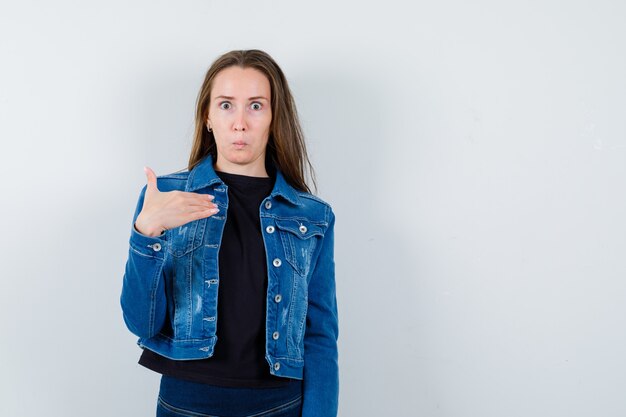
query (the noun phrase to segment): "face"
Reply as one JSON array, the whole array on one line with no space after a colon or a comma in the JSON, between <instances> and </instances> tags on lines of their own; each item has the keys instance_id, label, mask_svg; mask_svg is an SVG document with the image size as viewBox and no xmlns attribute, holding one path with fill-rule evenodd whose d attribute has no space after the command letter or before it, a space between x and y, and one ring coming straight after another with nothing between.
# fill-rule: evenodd
<instances>
[{"instance_id":1,"label":"face","mask_svg":"<svg viewBox=\"0 0 626 417\"><path fill-rule=\"evenodd\" d=\"M270 131L270 126L272 117L271 108L271 89L269 81L263 73L253 68L242 68L234 66L221 71L214 77L210 98L207 126L211 128L215 138L217 149L217 160L214 168L220 171L253 176L267 176L265 169L265 153Z\"/></svg>"}]
</instances>

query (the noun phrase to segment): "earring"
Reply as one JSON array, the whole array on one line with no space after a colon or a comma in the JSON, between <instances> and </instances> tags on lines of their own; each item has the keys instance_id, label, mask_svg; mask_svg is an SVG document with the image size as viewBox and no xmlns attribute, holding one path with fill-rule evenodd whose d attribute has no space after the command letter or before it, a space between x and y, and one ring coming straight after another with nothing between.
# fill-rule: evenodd
<instances>
[{"instance_id":1,"label":"earring","mask_svg":"<svg viewBox=\"0 0 626 417\"><path fill-rule=\"evenodd\" d=\"M207 126L208 130L208 132L212 132L212 130L210 126Z\"/></svg>"}]
</instances>

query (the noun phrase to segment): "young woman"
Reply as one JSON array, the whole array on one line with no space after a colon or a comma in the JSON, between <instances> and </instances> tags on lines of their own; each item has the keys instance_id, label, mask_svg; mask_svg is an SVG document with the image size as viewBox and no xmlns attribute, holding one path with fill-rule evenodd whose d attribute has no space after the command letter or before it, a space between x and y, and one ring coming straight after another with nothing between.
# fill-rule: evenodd
<instances>
[{"instance_id":1,"label":"young woman","mask_svg":"<svg viewBox=\"0 0 626 417\"><path fill-rule=\"evenodd\" d=\"M138 363L162 374L156 416L336 416L338 403L338 324L334 270L334 213L328 204L311 193L305 181L305 167L312 172L294 102L284 74L272 57L260 50L231 51L217 58L208 71L198 96L194 140L187 170L158 177L146 167L147 185L142 188L132 222L129 251L120 299L125 324L139 338L138 345L144 350Z\"/></svg>"}]
</instances>

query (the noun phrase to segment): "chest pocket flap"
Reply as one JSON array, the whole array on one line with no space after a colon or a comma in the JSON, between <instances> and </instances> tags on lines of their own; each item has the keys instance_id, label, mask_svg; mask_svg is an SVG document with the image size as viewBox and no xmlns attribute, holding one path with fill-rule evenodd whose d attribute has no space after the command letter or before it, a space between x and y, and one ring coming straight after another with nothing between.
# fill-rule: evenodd
<instances>
[{"instance_id":1,"label":"chest pocket flap","mask_svg":"<svg viewBox=\"0 0 626 417\"><path fill-rule=\"evenodd\" d=\"M183 256L199 247L202 244L204 232L206 225L206 218L202 218L188 223L176 228L170 229L165 233L169 233L169 250L174 256L179 257Z\"/></svg>"},{"instance_id":2,"label":"chest pocket flap","mask_svg":"<svg viewBox=\"0 0 626 417\"><path fill-rule=\"evenodd\" d=\"M311 256L315 249L318 240L324 235L323 227L305 220L289 219L276 219L276 225L280 232L281 239L285 252L285 256L287 260L300 275L306 276L310 270Z\"/></svg>"}]
</instances>

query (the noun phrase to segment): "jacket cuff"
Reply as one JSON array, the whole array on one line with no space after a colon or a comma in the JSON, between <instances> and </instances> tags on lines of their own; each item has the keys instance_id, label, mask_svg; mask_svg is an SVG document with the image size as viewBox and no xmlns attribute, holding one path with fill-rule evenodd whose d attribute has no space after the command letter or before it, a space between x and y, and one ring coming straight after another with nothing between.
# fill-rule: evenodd
<instances>
[{"instance_id":1,"label":"jacket cuff","mask_svg":"<svg viewBox=\"0 0 626 417\"><path fill-rule=\"evenodd\" d=\"M164 230L161 235L153 237L142 234L136 228L134 222L133 224L129 243L132 249L142 255L159 258L164 258L164 255L166 243L166 234Z\"/></svg>"}]
</instances>

